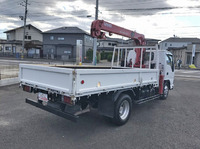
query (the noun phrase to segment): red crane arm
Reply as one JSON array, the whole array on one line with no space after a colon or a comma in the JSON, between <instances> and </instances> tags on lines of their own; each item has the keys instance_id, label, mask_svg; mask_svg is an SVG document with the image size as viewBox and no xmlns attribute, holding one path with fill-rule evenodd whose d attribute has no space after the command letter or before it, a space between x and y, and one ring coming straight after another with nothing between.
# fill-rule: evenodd
<instances>
[{"instance_id":1,"label":"red crane arm","mask_svg":"<svg viewBox=\"0 0 200 149\"><path fill-rule=\"evenodd\" d=\"M134 31L129 30L110 23L103 20L96 20L92 22L91 29L91 36L94 37L95 37L99 39L103 39L107 38L105 36L105 32L101 32L101 30L108 32L109 32L110 35L112 35L112 33L126 37L133 39L135 41L136 45L145 45L145 38L143 34L140 34Z\"/></svg>"},{"instance_id":2,"label":"red crane arm","mask_svg":"<svg viewBox=\"0 0 200 149\"><path fill-rule=\"evenodd\" d=\"M109 32L109 35L112 35L112 33L133 39L138 46L142 45L146 45L145 38L143 34L140 34L134 31L129 30L122 27L120 27L111 23L107 22L103 20L96 20L92 22L91 29L91 36L100 39L106 39L105 34L105 32L101 32L101 30L108 32ZM140 67L141 50L140 48L136 48L135 51L137 56L135 62L134 67ZM143 64L142 67L145 67ZM143 54L145 51L144 49L144 51Z\"/></svg>"}]
</instances>

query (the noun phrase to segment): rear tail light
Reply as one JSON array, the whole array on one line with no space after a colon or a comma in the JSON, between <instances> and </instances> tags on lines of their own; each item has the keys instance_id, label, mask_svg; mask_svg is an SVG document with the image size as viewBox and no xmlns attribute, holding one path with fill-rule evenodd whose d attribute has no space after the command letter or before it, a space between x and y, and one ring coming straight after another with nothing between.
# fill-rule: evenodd
<instances>
[{"instance_id":1,"label":"rear tail light","mask_svg":"<svg viewBox=\"0 0 200 149\"><path fill-rule=\"evenodd\" d=\"M23 88L24 91L28 92L32 92L32 87L24 85Z\"/></svg>"},{"instance_id":2,"label":"rear tail light","mask_svg":"<svg viewBox=\"0 0 200 149\"><path fill-rule=\"evenodd\" d=\"M67 103L68 104L73 104L72 99L71 101L71 97L65 96L63 96L63 102Z\"/></svg>"}]
</instances>

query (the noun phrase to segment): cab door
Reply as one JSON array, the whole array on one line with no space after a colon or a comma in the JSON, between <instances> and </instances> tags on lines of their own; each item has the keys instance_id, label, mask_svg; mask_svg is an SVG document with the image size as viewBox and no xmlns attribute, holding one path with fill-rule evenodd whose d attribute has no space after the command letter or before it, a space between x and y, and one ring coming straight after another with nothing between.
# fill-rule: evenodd
<instances>
[{"instance_id":1,"label":"cab door","mask_svg":"<svg viewBox=\"0 0 200 149\"><path fill-rule=\"evenodd\" d=\"M165 67L165 79L163 80L169 80L170 82L170 89L173 89L174 85L174 66L173 55L172 54L167 52L165 55L166 64Z\"/></svg>"}]
</instances>

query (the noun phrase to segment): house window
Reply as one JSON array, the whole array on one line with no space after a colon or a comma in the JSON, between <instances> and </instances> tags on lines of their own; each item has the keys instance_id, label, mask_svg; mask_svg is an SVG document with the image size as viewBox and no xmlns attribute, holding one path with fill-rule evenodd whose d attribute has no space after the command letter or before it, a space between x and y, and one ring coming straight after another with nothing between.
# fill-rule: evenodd
<instances>
[{"instance_id":1,"label":"house window","mask_svg":"<svg viewBox=\"0 0 200 149\"><path fill-rule=\"evenodd\" d=\"M31 40L31 36L25 36L25 39L27 39Z\"/></svg>"},{"instance_id":2,"label":"house window","mask_svg":"<svg viewBox=\"0 0 200 149\"><path fill-rule=\"evenodd\" d=\"M191 64L191 56L193 55L189 54L187 56L187 64Z\"/></svg>"},{"instance_id":3,"label":"house window","mask_svg":"<svg viewBox=\"0 0 200 149\"><path fill-rule=\"evenodd\" d=\"M111 45L111 43L108 43L108 45Z\"/></svg>"},{"instance_id":4,"label":"house window","mask_svg":"<svg viewBox=\"0 0 200 149\"><path fill-rule=\"evenodd\" d=\"M172 44L169 45L172 46Z\"/></svg>"},{"instance_id":5,"label":"house window","mask_svg":"<svg viewBox=\"0 0 200 149\"><path fill-rule=\"evenodd\" d=\"M167 47L167 43L165 43L165 47Z\"/></svg>"},{"instance_id":6,"label":"house window","mask_svg":"<svg viewBox=\"0 0 200 149\"><path fill-rule=\"evenodd\" d=\"M112 43L112 46L116 46L116 44L114 43Z\"/></svg>"},{"instance_id":7,"label":"house window","mask_svg":"<svg viewBox=\"0 0 200 149\"><path fill-rule=\"evenodd\" d=\"M54 36L50 36L50 40L54 40Z\"/></svg>"},{"instance_id":8,"label":"house window","mask_svg":"<svg viewBox=\"0 0 200 149\"><path fill-rule=\"evenodd\" d=\"M10 35L7 35L7 40L10 40Z\"/></svg>"},{"instance_id":9,"label":"house window","mask_svg":"<svg viewBox=\"0 0 200 149\"><path fill-rule=\"evenodd\" d=\"M86 36L86 41L88 44L89 41L89 37Z\"/></svg>"},{"instance_id":10,"label":"house window","mask_svg":"<svg viewBox=\"0 0 200 149\"><path fill-rule=\"evenodd\" d=\"M5 49L7 51L11 51L11 47L10 46L6 46Z\"/></svg>"},{"instance_id":11,"label":"house window","mask_svg":"<svg viewBox=\"0 0 200 149\"><path fill-rule=\"evenodd\" d=\"M64 40L64 37L58 37L58 40Z\"/></svg>"}]
</instances>

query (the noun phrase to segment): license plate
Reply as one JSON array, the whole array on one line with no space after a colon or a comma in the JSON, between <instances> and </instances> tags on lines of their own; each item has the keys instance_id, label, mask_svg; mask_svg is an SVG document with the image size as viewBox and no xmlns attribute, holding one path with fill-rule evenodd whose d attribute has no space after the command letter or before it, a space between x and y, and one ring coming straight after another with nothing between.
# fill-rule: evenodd
<instances>
[{"instance_id":1,"label":"license plate","mask_svg":"<svg viewBox=\"0 0 200 149\"><path fill-rule=\"evenodd\" d=\"M38 100L39 100L43 101L48 102L48 95L43 93L38 93Z\"/></svg>"}]
</instances>

